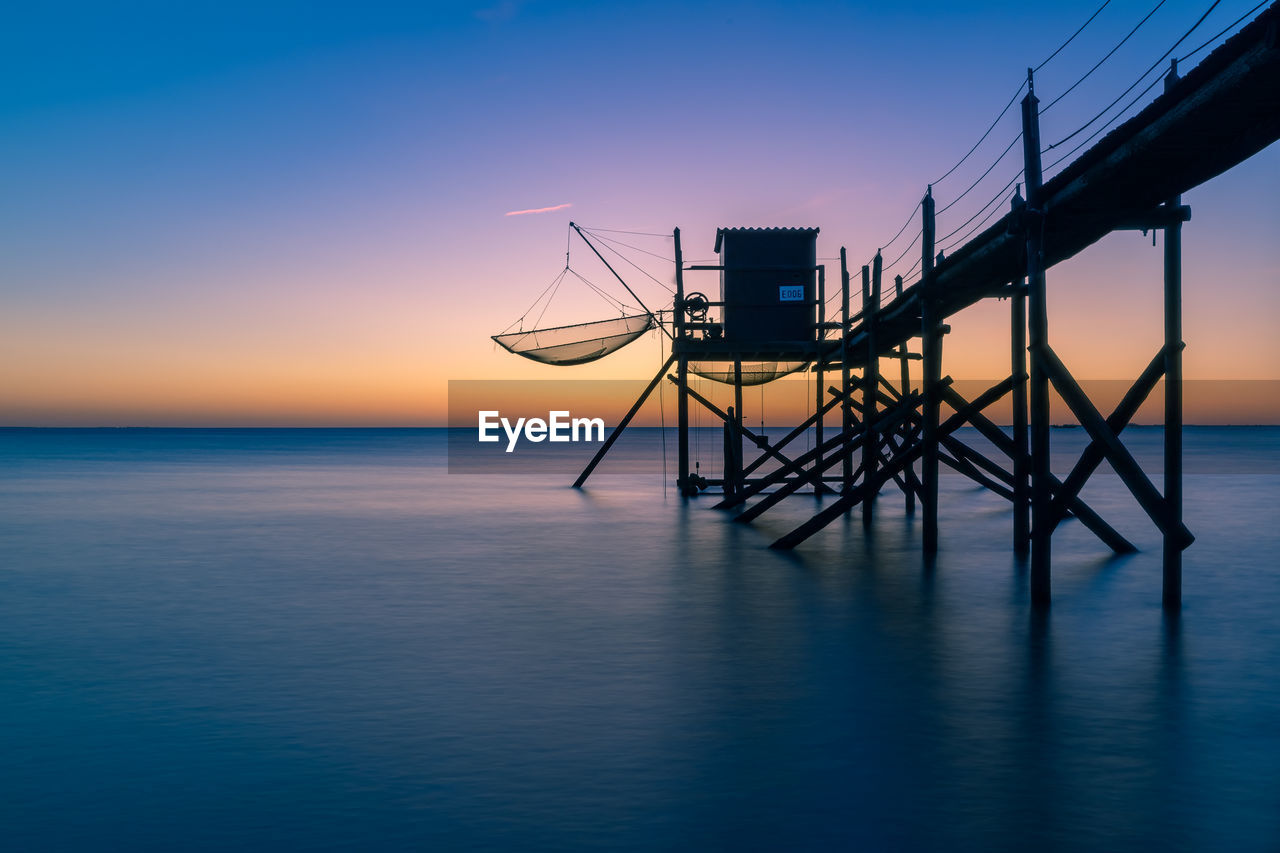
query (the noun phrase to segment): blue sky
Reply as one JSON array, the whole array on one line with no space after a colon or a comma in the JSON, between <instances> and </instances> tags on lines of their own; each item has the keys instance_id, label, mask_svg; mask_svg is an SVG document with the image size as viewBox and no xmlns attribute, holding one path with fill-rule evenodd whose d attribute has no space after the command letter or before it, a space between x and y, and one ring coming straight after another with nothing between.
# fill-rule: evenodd
<instances>
[{"instance_id":1,"label":"blue sky","mask_svg":"<svg viewBox=\"0 0 1280 853\"><path fill-rule=\"evenodd\" d=\"M11 402L2 422L202 422L206 420L425 422L436 417L447 378L542 376L489 343L562 267L567 221L642 231L684 230L688 258L709 257L716 226L817 225L824 257L846 245L859 264L897 229L925 188L974 143L1022 81L1099 4L929 3L531 3L114 5L71 4L14 9L0 36L0 251L3 258L0 391ZM1188 376L1280 377L1275 339L1279 160L1274 148L1189 195L1196 217L1187 230ZM1158 253L1136 235L1117 235L1054 273L1055 339L1083 374L1127 376L1141 369L1159 330L1112 357L1094 354L1092 299L1115 298L1116 337L1123 317L1157 310ZM1197 19L1208 3L1167 2L1114 57L1042 119L1046 142L1066 134L1121 92ZM1110 3L1036 79L1045 102L1076 80L1156 4ZM980 309L958 319L950 356L958 374L989 374L999 361L985 341L1002 322ZM936 194L943 205L985 170L1017 132L1016 108ZM1019 169L1016 150L939 224L942 234L964 220ZM641 375L655 356L653 341L582 371L582 376ZM560 295L548 319L589 319L602 308L589 292ZM1183 49L1220 30L1254 4L1223 2ZM1258 307L1242 325L1219 307L1227 288ZM608 274L575 253L574 265L604 285ZM573 205L547 214L505 218L510 210ZM661 280L670 267L636 255ZM647 248L669 255L669 241L653 240Z\"/></svg>"}]
</instances>

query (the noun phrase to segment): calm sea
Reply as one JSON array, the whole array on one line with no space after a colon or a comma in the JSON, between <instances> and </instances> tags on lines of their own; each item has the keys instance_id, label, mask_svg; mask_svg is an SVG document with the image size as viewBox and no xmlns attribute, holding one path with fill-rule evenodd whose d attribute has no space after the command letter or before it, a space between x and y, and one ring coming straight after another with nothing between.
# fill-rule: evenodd
<instances>
[{"instance_id":1,"label":"calm sea","mask_svg":"<svg viewBox=\"0 0 1280 853\"><path fill-rule=\"evenodd\" d=\"M1159 534L1116 478L1100 472L1083 496L1143 551L1116 559L1074 521L1055 534L1053 610L1041 618L1028 609L1027 570L1010 553L1010 514L1003 500L944 473L940 553L931 567L919 555L919 523L886 488L870 532L856 518L830 527L791 554L767 550L768 542L814 512L813 496L796 497L750 526L734 524L705 497L686 503L664 490L664 456L657 431L634 431L616 448L641 468L623 476L604 464L584 492L566 487L571 478L448 474L444 430L4 430L0 444L0 848L17 851L96 850L1280 850L1280 429L1199 428L1187 430L1186 518L1198 540L1185 555L1185 610L1174 620L1161 611ZM1063 475L1085 441L1079 430L1054 430L1055 469ZM1160 430L1126 431L1139 457L1159 459ZM705 474L720 437L700 442Z\"/></svg>"}]
</instances>

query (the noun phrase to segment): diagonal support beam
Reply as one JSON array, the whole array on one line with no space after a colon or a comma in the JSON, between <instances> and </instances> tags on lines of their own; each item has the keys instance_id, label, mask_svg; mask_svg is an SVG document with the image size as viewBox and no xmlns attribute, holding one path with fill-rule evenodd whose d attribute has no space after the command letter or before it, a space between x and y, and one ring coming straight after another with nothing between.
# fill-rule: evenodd
<instances>
[{"instance_id":1,"label":"diagonal support beam","mask_svg":"<svg viewBox=\"0 0 1280 853\"><path fill-rule=\"evenodd\" d=\"M793 480L784 484L736 517L735 521L748 523L804 485L801 480ZM833 454L818 461L819 473L831 467L843 457L864 446L866 432L859 432L842 441L843 433L832 440L836 445ZM914 411L915 397L903 404L882 413L875 421L876 430L891 429L910 412ZM856 489L845 494L845 497L862 494ZM863 467L864 473L864 486L866 481L865 472L868 468L864 457Z\"/></svg>"},{"instance_id":2,"label":"diagonal support beam","mask_svg":"<svg viewBox=\"0 0 1280 853\"><path fill-rule=\"evenodd\" d=\"M709 411L726 423L733 423L734 427L766 453L785 465L791 464L791 460L777 450L763 437L758 435L744 425L737 424L735 419L731 419L729 415L693 388L688 388L689 395ZM668 375L668 380L677 385L679 384L676 377ZM824 486L827 491L832 491ZM746 476L745 470L742 476Z\"/></svg>"},{"instance_id":3,"label":"diagonal support beam","mask_svg":"<svg viewBox=\"0 0 1280 853\"><path fill-rule=\"evenodd\" d=\"M823 406L820 411L812 415L772 445L775 449L780 450L794 440L805 433L814 423L818 419L827 413L839 403L839 399L829 399ZM743 470L743 477L750 475L766 461L767 456L759 456Z\"/></svg>"},{"instance_id":4,"label":"diagonal support beam","mask_svg":"<svg viewBox=\"0 0 1280 853\"><path fill-rule=\"evenodd\" d=\"M581 488L584 483L626 428L653 391L659 384L663 376L677 358L673 352L667 359L654 377L649 383L624 417L612 431L604 443L573 484L573 488Z\"/></svg>"},{"instance_id":5,"label":"diagonal support beam","mask_svg":"<svg viewBox=\"0 0 1280 853\"><path fill-rule=\"evenodd\" d=\"M1099 515L1080 499L1076 496L1068 506L1074 515L1105 544L1117 553L1135 553L1138 549L1102 519ZM970 423L990 442L1012 458L1017 451L1015 443L1000 428L978 411L970 419ZM1061 487L1061 482L1050 472L1047 476L1047 483L1050 496ZM947 402L954 407L964 404L964 398L957 393L951 394L944 393Z\"/></svg>"},{"instance_id":6,"label":"diagonal support beam","mask_svg":"<svg viewBox=\"0 0 1280 853\"><path fill-rule=\"evenodd\" d=\"M1106 421L1109 431L1118 436L1128 424L1164 374L1167 352L1163 347L1134 383ZM1049 515L1055 528L1065 514L1068 504L1080 491L1087 480L1106 457L1102 443L1091 441L1059 489L1051 505Z\"/></svg>"},{"instance_id":7,"label":"diagonal support beam","mask_svg":"<svg viewBox=\"0 0 1280 853\"><path fill-rule=\"evenodd\" d=\"M814 447L792 462L763 476L760 480L741 491L735 496L727 496L713 506L714 509L728 509L743 503L747 498L780 481L790 474L799 472L804 466L817 457L820 447ZM773 446L777 448L783 447L806 430L820 417L840 402L839 398L833 398L824 405L821 411L812 415ZM744 477L753 472L764 462L764 456L758 458L745 468L743 473ZM825 442L828 450L837 447L844 433L838 434ZM854 419L854 435L860 428L860 423Z\"/></svg>"},{"instance_id":8,"label":"diagonal support beam","mask_svg":"<svg viewBox=\"0 0 1280 853\"><path fill-rule=\"evenodd\" d=\"M917 441L903 452L886 461L877 476L878 483L865 483L853 493L840 497L806 522L772 543L770 547L777 549L789 549L795 547L842 515L861 500L861 493L869 487L878 489L894 472L914 463L924 453L924 441ZM963 425L972 414L991 405L1009 391L1012 386L1012 377L987 390L972 403L956 412L938 427L937 435L946 435ZM938 384L943 391L950 385L950 377L946 377Z\"/></svg>"},{"instance_id":9,"label":"diagonal support beam","mask_svg":"<svg viewBox=\"0 0 1280 853\"><path fill-rule=\"evenodd\" d=\"M1082 390L1050 347L1046 345L1039 348L1037 352L1052 383L1092 439L1102 445L1104 455L1146 513L1176 548L1185 549L1194 541L1194 537L1183 523L1173 520L1167 503Z\"/></svg>"},{"instance_id":10,"label":"diagonal support beam","mask_svg":"<svg viewBox=\"0 0 1280 853\"><path fill-rule=\"evenodd\" d=\"M983 487L1012 502L1014 496L1012 490L1000 485L977 469L972 463L960 456L955 456L948 452L939 454L939 460L944 464ZM945 440L940 442L944 448L948 446Z\"/></svg>"}]
</instances>

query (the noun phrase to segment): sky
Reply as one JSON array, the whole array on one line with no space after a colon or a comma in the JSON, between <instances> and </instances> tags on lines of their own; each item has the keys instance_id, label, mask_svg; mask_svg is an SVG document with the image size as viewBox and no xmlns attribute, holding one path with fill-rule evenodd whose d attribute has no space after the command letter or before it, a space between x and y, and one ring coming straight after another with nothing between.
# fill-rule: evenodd
<instances>
[{"instance_id":1,"label":"sky","mask_svg":"<svg viewBox=\"0 0 1280 853\"><path fill-rule=\"evenodd\" d=\"M979 139L1025 78L1098 8L1099 3L641 2L450 2L431 3L22 4L0 29L0 143L0 425L160 426L443 425L449 379L647 379L660 364L662 342L655 333L603 361L573 369L541 366L505 353L488 338L514 324L564 265L570 219L592 228L665 234L680 226L686 260L710 259L717 226L819 226L819 256L834 259L842 245L859 265L895 234L925 190ZM1185 372L1188 379L1280 379L1280 148L1274 146L1184 196L1194 218L1184 229ZM1049 273L1051 343L1079 378L1134 378L1162 343L1161 249L1136 232L1112 235ZM1041 117L1046 143L1066 135L1115 98L1187 31L1210 3L1167 0L1116 53ZM941 209L996 162L988 178L938 219L940 235L961 225L1019 171L1018 149L995 161L1018 131L1015 105L975 153L933 190ZM1114 1L1035 76L1042 105L1057 97L1118 43L1156 3ZM952 318L944 369L958 379L997 378L1008 371L1007 303L985 303ZM598 231L651 254L617 246L653 279L619 261L619 269L651 308L669 301L671 238ZM615 316L618 312L577 279L566 279L542 316L544 326ZM1224 0L1173 55L1183 55L1245 13L1254 2ZM618 299L626 294L575 236L570 266ZM715 290L715 279L690 275L690 289ZM912 224L885 259L905 248Z\"/></svg>"}]
</instances>

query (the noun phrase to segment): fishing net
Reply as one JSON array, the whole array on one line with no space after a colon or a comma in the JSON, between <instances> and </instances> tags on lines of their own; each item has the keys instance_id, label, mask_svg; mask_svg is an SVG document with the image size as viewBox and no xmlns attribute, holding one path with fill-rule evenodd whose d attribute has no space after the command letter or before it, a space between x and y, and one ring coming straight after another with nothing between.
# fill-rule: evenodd
<instances>
[{"instance_id":1,"label":"fishing net","mask_svg":"<svg viewBox=\"0 0 1280 853\"><path fill-rule=\"evenodd\" d=\"M745 386L761 385L802 369L809 363L805 361L762 361L758 362L741 362L741 384ZM699 376L726 384L735 384L735 365L731 362L689 362L689 370Z\"/></svg>"},{"instance_id":2,"label":"fishing net","mask_svg":"<svg viewBox=\"0 0 1280 853\"><path fill-rule=\"evenodd\" d=\"M562 366L582 364L602 358L636 340L655 325L654 317L648 313L579 324L495 335L491 338L506 350L541 363Z\"/></svg>"}]
</instances>

